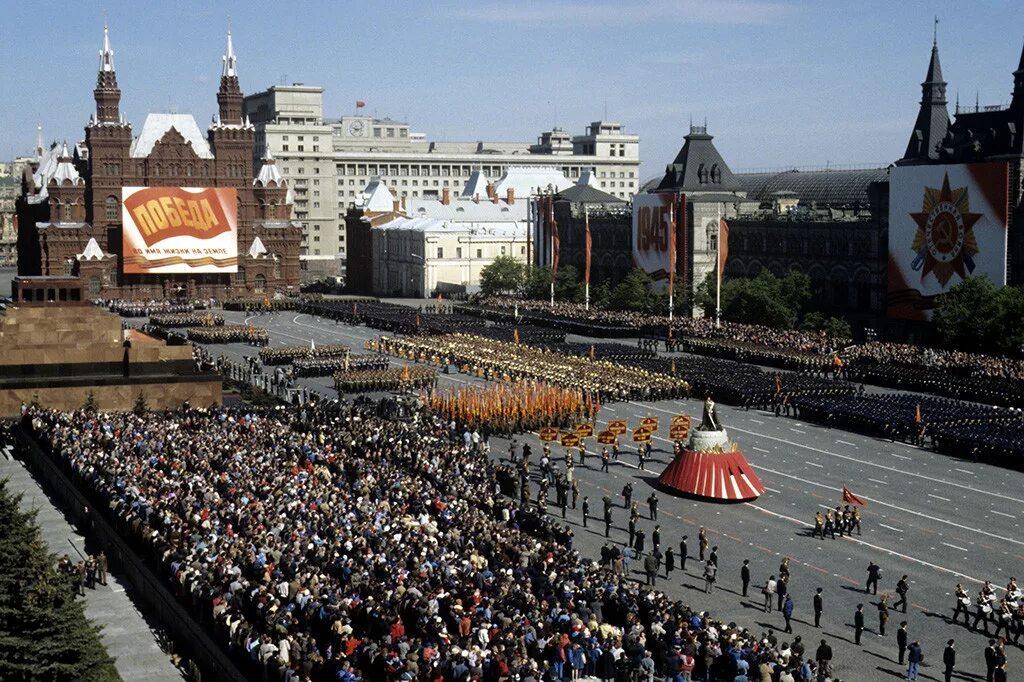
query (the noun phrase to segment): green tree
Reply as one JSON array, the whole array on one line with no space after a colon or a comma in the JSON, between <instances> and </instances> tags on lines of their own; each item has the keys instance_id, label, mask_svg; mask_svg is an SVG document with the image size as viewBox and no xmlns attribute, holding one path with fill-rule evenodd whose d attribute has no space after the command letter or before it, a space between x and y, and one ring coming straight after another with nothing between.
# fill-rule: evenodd
<instances>
[{"instance_id":1,"label":"green tree","mask_svg":"<svg viewBox=\"0 0 1024 682\"><path fill-rule=\"evenodd\" d=\"M653 289L653 280L645 271L639 268L634 268L627 275L612 291L608 300L608 307L613 310L634 311L649 311L653 309L655 304L655 297Z\"/></svg>"},{"instance_id":2,"label":"green tree","mask_svg":"<svg viewBox=\"0 0 1024 682\"><path fill-rule=\"evenodd\" d=\"M139 415L143 414L149 410L149 406L144 394L140 392L137 397L134 403L133 408L133 412Z\"/></svg>"},{"instance_id":3,"label":"green tree","mask_svg":"<svg viewBox=\"0 0 1024 682\"><path fill-rule=\"evenodd\" d=\"M114 681L120 678L99 637L99 629L85 618L83 603L76 600L69 578L57 571L54 558L47 550L35 521L35 512L22 512L19 506L21 496L10 494L7 478L0 481L0 679L10 680L87 681Z\"/></svg>"},{"instance_id":4,"label":"green tree","mask_svg":"<svg viewBox=\"0 0 1024 682\"><path fill-rule=\"evenodd\" d=\"M603 281L599 283L591 286L590 295L591 300L590 302L592 307L601 308L606 308L612 291L607 281Z\"/></svg>"},{"instance_id":5,"label":"green tree","mask_svg":"<svg viewBox=\"0 0 1024 682\"><path fill-rule=\"evenodd\" d=\"M550 294L551 268L546 266L531 268L528 272L523 290L524 297L531 299L548 299Z\"/></svg>"},{"instance_id":6,"label":"green tree","mask_svg":"<svg viewBox=\"0 0 1024 682\"><path fill-rule=\"evenodd\" d=\"M937 332L945 346L972 352L995 353L1018 353L1024 341L1024 291L1019 287L998 287L986 276L970 278L954 286L940 297L933 319Z\"/></svg>"},{"instance_id":7,"label":"green tree","mask_svg":"<svg viewBox=\"0 0 1024 682\"><path fill-rule=\"evenodd\" d=\"M580 277L576 268L571 265L560 266L556 274L555 283L555 296L556 300L569 302L582 303L585 297L584 284Z\"/></svg>"},{"instance_id":8,"label":"green tree","mask_svg":"<svg viewBox=\"0 0 1024 682\"><path fill-rule=\"evenodd\" d=\"M752 278L724 278L721 285L721 308L723 320L748 324L758 324L779 328L790 329L794 327L811 296L811 286L809 278L803 273L792 271L780 279L765 268ZM694 301L707 317L714 317L716 305L716 289L715 272L710 272L698 286Z\"/></svg>"},{"instance_id":9,"label":"green tree","mask_svg":"<svg viewBox=\"0 0 1024 682\"><path fill-rule=\"evenodd\" d=\"M488 265L481 270L480 277L481 292L486 295L516 294L521 291L526 281L526 265L511 256L503 255L497 257Z\"/></svg>"},{"instance_id":10,"label":"green tree","mask_svg":"<svg viewBox=\"0 0 1024 682\"><path fill-rule=\"evenodd\" d=\"M832 316L827 316L821 312L815 311L805 315L799 327L805 331L823 331L831 338L848 339L852 338L852 331L848 322L844 319Z\"/></svg>"}]
</instances>

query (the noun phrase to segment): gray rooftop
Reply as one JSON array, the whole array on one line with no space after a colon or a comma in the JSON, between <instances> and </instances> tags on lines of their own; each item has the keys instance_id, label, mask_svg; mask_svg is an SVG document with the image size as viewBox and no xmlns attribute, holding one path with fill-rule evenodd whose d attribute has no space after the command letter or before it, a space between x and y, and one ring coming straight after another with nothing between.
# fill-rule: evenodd
<instances>
[{"instance_id":1,"label":"gray rooftop","mask_svg":"<svg viewBox=\"0 0 1024 682\"><path fill-rule=\"evenodd\" d=\"M888 181L888 168L804 171L797 170L757 173L738 173L733 176L739 190L746 192L749 200L770 201L777 197L779 192L791 193L802 203L836 207L857 205L869 206L868 188L871 183Z\"/></svg>"}]
</instances>

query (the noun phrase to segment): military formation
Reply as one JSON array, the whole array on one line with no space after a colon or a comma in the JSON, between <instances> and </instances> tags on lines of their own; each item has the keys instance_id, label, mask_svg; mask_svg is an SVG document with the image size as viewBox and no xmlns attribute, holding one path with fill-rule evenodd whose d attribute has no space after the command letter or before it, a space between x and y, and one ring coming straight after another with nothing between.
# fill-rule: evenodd
<instances>
[{"instance_id":1,"label":"military formation","mask_svg":"<svg viewBox=\"0 0 1024 682\"><path fill-rule=\"evenodd\" d=\"M389 366L388 358L370 354L365 355L361 354L329 357L309 357L296 359L292 364L292 370L295 377L308 377L329 376L339 371L374 370L382 370Z\"/></svg>"},{"instance_id":2,"label":"military formation","mask_svg":"<svg viewBox=\"0 0 1024 682\"><path fill-rule=\"evenodd\" d=\"M437 378L437 371L429 367L413 365L404 367L392 367L377 369L340 371L333 375L336 390L340 393L355 393L402 390L409 391L436 386Z\"/></svg>"},{"instance_id":3,"label":"military formation","mask_svg":"<svg viewBox=\"0 0 1024 682\"><path fill-rule=\"evenodd\" d=\"M289 346L273 348L265 348L259 351L259 358L264 365L277 365L292 364L296 359L319 358L342 358L351 351L349 346L341 344L326 344L319 346Z\"/></svg>"},{"instance_id":4,"label":"military formation","mask_svg":"<svg viewBox=\"0 0 1024 682\"><path fill-rule=\"evenodd\" d=\"M266 347L269 343L269 335L266 329L247 325L224 325L217 327L191 327L186 330L188 339L195 342L212 344L241 343L259 347Z\"/></svg>"},{"instance_id":5,"label":"military formation","mask_svg":"<svg viewBox=\"0 0 1024 682\"><path fill-rule=\"evenodd\" d=\"M862 515L859 507L848 504L844 507L838 504L834 510L830 509L824 513L817 511L815 515L813 537L820 537L823 541L828 535L832 540L845 535L852 536L855 531L857 535L862 535L861 521Z\"/></svg>"},{"instance_id":6,"label":"military formation","mask_svg":"<svg viewBox=\"0 0 1024 682\"><path fill-rule=\"evenodd\" d=\"M168 301L141 301L117 299L105 301L105 306L112 312L122 317L148 317L154 314L190 313L196 308L192 303L176 303Z\"/></svg>"},{"instance_id":7,"label":"military formation","mask_svg":"<svg viewBox=\"0 0 1024 682\"><path fill-rule=\"evenodd\" d=\"M444 367L455 366L463 373L501 381L533 380L588 391L606 402L616 400L652 400L678 398L687 395L688 385L684 380L670 375L608 362L550 352L517 343L508 343L474 335L452 334L434 337L404 338L382 337L369 342L368 347L374 351Z\"/></svg>"},{"instance_id":8,"label":"military formation","mask_svg":"<svg viewBox=\"0 0 1024 682\"><path fill-rule=\"evenodd\" d=\"M208 311L197 311L193 312L153 313L150 317L150 323L163 328L213 327L223 326L225 322L223 317Z\"/></svg>"}]
</instances>

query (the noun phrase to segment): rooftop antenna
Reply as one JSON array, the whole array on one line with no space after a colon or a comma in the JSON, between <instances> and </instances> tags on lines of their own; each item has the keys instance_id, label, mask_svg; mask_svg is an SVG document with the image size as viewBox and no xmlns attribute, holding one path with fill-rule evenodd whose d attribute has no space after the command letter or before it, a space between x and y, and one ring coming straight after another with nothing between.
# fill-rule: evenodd
<instances>
[{"instance_id":1,"label":"rooftop antenna","mask_svg":"<svg viewBox=\"0 0 1024 682\"><path fill-rule=\"evenodd\" d=\"M940 21L936 14L934 18L933 33L933 47L937 46L937 28Z\"/></svg>"},{"instance_id":2,"label":"rooftop antenna","mask_svg":"<svg viewBox=\"0 0 1024 682\"><path fill-rule=\"evenodd\" d=\"M959 114L960 109L959 94L958 89L957 88L956 93L955 114Z\"/></svg>"},{"instance_id":3,"label":"rooftop antenna","mask_svg":"<svg viewBox=\"0 0 1024 682\"><path fill-rule=\"evenodd\" d=\"M976 96L975 113L979 112L980 110L980 103L979 92L980 91L976 90Z\"/></svg>"}]
</instances>

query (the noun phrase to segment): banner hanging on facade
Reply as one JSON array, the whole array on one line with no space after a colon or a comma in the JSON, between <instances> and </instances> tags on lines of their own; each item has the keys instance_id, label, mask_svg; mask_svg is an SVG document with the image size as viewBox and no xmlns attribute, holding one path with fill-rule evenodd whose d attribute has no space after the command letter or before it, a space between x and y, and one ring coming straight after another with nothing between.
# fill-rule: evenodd
<instances>
[{"instance_id":1,"label":"banner hanging on facade","mask_svg":"<svg viewBox=\"0 0 1024 682\"><path fill-rule=\"evenodd\" d=\"M124 274L237 273L238 261L237 239L238 235L236 190L231 188L152 187L124 187L122 191L122 238L123 270Z\"/></svg>"},{"instance_id":2,"label":"banner hanging on facade","mask_svg":"<svg viewBox=\"0 0 1024 682\"><path fill-rule=\"evenodd\" d=\"M930 320L938 296L966 279L984 275L997 285L1005 285L1007 278L1006 266L1009 183L1008 164L1004 162L943 165L897 166L891 170L890 184L888 279L888 317L916 320Z\"/></svg>"}]
</instances>

